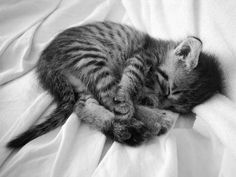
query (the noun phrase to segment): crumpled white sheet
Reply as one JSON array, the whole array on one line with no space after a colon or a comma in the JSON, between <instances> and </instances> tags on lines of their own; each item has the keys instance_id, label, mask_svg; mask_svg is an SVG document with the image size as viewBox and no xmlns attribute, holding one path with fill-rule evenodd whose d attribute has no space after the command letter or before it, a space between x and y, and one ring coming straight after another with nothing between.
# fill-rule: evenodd
<instances>
[{"instance_id":1,"label":"crumpled white sheet","mask_svg":"<svg viewBox=\"0 0 236 177\"><path fill-rule=\"evenodd\" d=\"M0 5L0 134L0 177L26 177L30 176L39 177L91 177L208 177L234 177L236 173L236 109L235 105L236 95L236 51L236 3L232 0L227 1L201 0L196 1L192 0L185 1L165 0L57 0L50 1L46 0L1 0ZM218 55L226 74L226 82L228 97L217 95L205 103L193 109L197 116L197 120L181 118L177 121L176 126L171 132L166 135L156 138L148 143L136 148L128 147L106 140L105 136L99 132L90 128L79 121L74 113L63 126L34 140L16 152L12 152L5 147L6 142L16 135L24 130L53 109L52 98L38 86L33 69L41 51L57 33L68 27L101 20L110 20L129 24L154 36L165 39L177 39L190 35L198 35L204 43L204 48Z\"/></svg>"}]
</instances>

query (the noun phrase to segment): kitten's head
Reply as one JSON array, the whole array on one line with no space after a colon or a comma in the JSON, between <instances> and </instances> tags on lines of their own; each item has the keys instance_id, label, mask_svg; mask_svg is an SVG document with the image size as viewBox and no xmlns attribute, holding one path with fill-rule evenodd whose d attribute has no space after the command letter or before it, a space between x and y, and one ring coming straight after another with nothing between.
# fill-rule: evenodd
<instances>
[{"instance_id":1,"label":"kitten's head","mask_svg":"<svg viewBox=\"0 0 236 177\"><path fill-rule=\"evenodd\" d=\"M214 56L206 54L202 51L202 42L197 38L193 37L189 37L179 43L171 49L169 51L163 63L159 68L156 74L161 87L161 91L158 96L159 98L158 108L167 109L171 110L175 112L183 113L187 113L191 112L192 108L197 105L203 102L209 98L216 93L222 91L222 73L219 65Z\"/></svg>"}]
</instances>

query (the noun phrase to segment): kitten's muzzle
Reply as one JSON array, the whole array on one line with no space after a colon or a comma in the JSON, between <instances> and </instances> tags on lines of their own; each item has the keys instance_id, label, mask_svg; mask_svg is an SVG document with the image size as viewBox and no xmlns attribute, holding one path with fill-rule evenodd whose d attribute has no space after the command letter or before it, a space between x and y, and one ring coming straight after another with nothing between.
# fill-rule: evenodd
<instances>
[{"instance_id":1,"label":"kitten's muzzle","mask_svg":"<svg viewBox=\"0 0 236 177\"><path fill-rule=\"evenodd\" d=\"M191 112L191 108L187 105L181 105L173 102L172 100L168 99L160 99L159 102L158 107L159 109L163 109L172 111L176 113L185 114Z\"/></svg>"}]
</instances>

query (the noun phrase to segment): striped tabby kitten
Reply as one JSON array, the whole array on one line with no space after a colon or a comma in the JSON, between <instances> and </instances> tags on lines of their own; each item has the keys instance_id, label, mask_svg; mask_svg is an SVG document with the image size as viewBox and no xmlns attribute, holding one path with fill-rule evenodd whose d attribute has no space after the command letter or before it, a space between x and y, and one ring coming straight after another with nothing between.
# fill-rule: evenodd
<instances>
[{"instance_id":1,"label":"striped tabby kitten","mask_svg":"<svg viewBox=\"0 0 236 177\"><path fill-rule=\"evenodd\" d=\"M202 42L197 38L193 37L189 37L179 42L158 40L151 37L147 34L136 30L128 26L110 22L98 22L82 26L69 28L58 35L44 50L41 55L37 67L37 72L39 80L43 88L49 92L54 98L58 106L45 122L39 124L32 127L7 144L9 148L20 148L30 141L64 124L68 117L74 110L80 119L102 131L106 135L116 141L130 145L137 145L152 136L164 133L172 126L175 114L171 112L158 109L158 107L171 110L180 113L188 113L196 105L204 101L221 89L221 74L218 65L213 57L202 52Z\"/></svg>"}]
</instances>

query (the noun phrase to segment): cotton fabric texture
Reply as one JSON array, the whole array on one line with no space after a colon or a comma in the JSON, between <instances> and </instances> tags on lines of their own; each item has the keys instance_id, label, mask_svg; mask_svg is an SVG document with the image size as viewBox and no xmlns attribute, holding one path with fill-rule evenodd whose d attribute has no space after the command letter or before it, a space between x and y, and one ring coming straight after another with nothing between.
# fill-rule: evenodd
<instances>
[{"instance_id":1,"label":"cotton fabric texture","mask_svg":"<svg viewBox=\"0 0 236 177\"><path fill-rule=\"evenodd\" d=\"M235 177L236 171L236 68L236 2L232 0L225 1L205 0L88 0L20 0L0 0L0 7L0 177L126 177ZM195 35L201 38L205 49L217 55L225 72L226 80L227 96L217 95L203 104L198 106L194 110L197 116L196 120L183 118L178 119L174 128L167 134L135 148L129 147L110 141L101 133L80 122L74 112L63 126L32 141L18 151L12 152L4 146L8 141L37 121L43 121L43 117L51 111L55 106L51 97L39 85L35 73L35 65L43 48L60 32L69 27L86 24L90 22L108 20L131 25L140 30L147 32L154 37L165 39L180 39L190 35Z\"/></svg>"}]
</instances>

